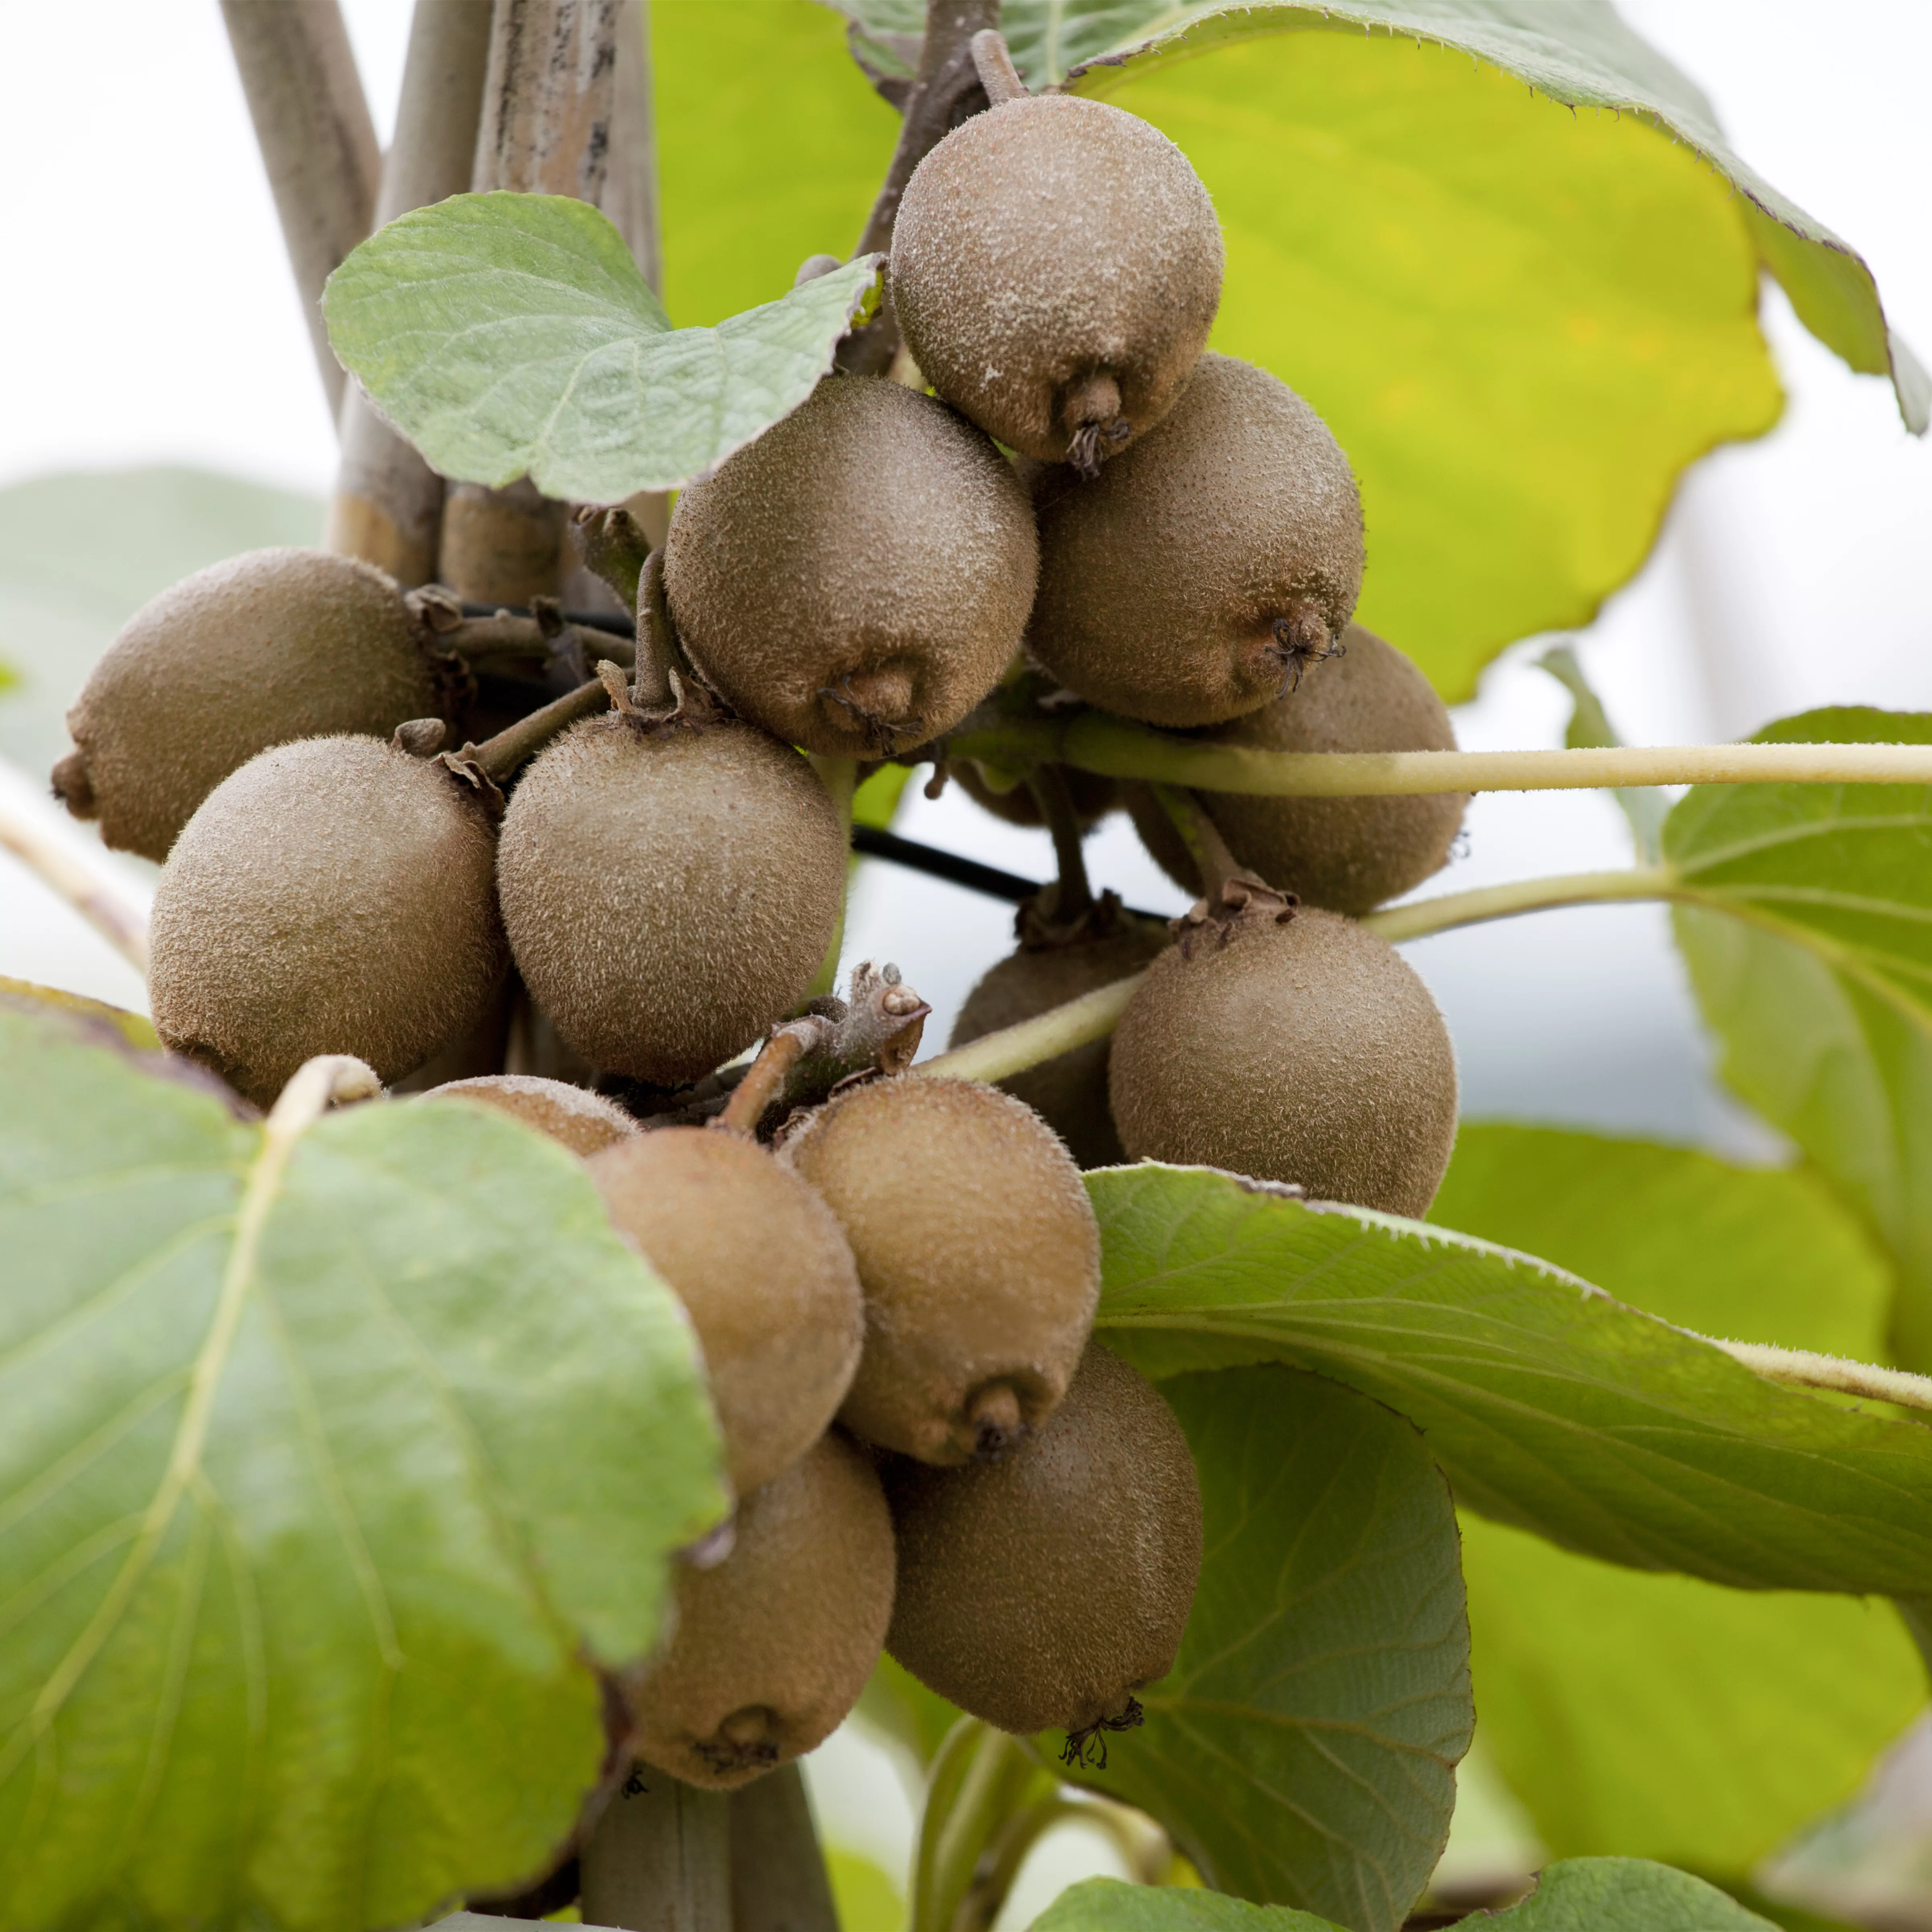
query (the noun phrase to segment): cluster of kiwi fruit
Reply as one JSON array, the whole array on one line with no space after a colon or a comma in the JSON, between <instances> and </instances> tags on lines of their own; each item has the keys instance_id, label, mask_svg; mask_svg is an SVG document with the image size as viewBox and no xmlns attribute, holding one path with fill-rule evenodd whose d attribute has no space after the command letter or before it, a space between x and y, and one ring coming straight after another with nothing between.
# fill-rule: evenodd
<instances>
[{"instance_id":1,"label":"cluster of kiwi fruit","mask_svg":"<svg viewBox=\"0 0 1932 1932\"><path fill-rule=\"evenodd\" d=\"M1022 912L1021 946L974 989L956 1046L1133 974L1142 976L1115 1036L990 1086L880 1067L756 1124L694 1124L690 1100L811 1000L842 919L848 839L817 760L945 762L944 737L990 696L1088 704L1208 742L1285 751L1448 748L1447 713L1410 661L1352 622L1364 567L1362 506L1348 462L1315 410L1270 373L1207 350L1223 266L1214 209L1181 152L1146 123L1105 104L988 87L995 103L941 140L910 177L898 217L888 288L906 350L895 378L832 374L794 412L684 490L639 597L635 683L606 664L612 702L515 755L464 744L470 669L422 604L369 565L306 550L260 551L188 579L136 616L76 703L56 790L112 844L165 860L154 910L151 999L161 1036L264 1106L311 1054L350 1053L438 1104L502 1109L583 1162L614 1225L684 1302L705 1360L736 1505L732 1528L682 1565L674 1633L625 1682L640 1757L683 1780L730 1788L813 1748L850 1710L883 1647L961 1708L1016 1732L1064 1728L1077 1754L1172 1666L1201 1562L1201 1508L1186 1442L1157 1392L1094 1340L1100 1242L1079 1169L1139 1157L1208 1165L1390 1214L1420 1214L1442 1177L1454 1127L1456 1070L1442 1021L1412 969L1358 919L1444 863L1462 800L1172 799L1080 772L956 770L986 808L1072 842L1124 805L1157 860L1201 899L1174 931L1060 887ZM506 998L543 1017L566 1078L499 1071ZM482 1070L431 1082L496 1026Z\"/></svg>"}]
</instances>

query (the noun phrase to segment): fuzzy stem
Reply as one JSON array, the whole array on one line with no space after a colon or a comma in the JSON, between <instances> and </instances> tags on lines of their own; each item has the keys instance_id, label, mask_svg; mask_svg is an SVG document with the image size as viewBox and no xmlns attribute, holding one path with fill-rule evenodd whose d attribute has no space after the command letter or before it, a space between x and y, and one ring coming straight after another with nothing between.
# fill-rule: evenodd
<instances>
[{"instance_id":1,"label":"fuzzy stem","mask_svg":"<svg viewBox=\"0 0 1932 1932\"><path fill-rule=\"evenodd\" d=\"M638 608L640 579L653 546L632 512L622 505L612 507L580 506L572 518L574 535L586 567L610 589L626 610L634 616Z\"/></svg>"},{"instance_id":2,"label":"fuzzy stem","mask_svg":"<svg viewBox=\"0 0 1932 1932\"><path fill-rule=\"evenodd\" d=\"M490 32L490 0L416 0L399 100L394 137L384 163L375 218L380 227L414 208L441 201L470 186ZM407 588L427 582L434 575L444 500L444 480L382 418L360 389L352 386L344 399L338 421L341 456L326 541L328 549L377 564Z\"/></svg>"},{"instance_id":3,"label":"fuzzy stem","mask_svg":"<svg viewBox=\"0 0 1932 1932\"><path fill-rule=\"evenodd\" d=\"M1932 1412L1932 1378L1808 1351L1787 1349L1767 1345L1738 1342L1699 1334L1696 1338L1711 1343L1766 1379L1784 1385L1833 1391Z\"/></svg>"},{"instance_id":4,"label":"fuzzy stem","mask_svg":"<svg viewBox=\"0 0 1932 1932\"><path fill-rule=\"evenodd\" d=\"M1391 944L1425 937L1444 930L1533 911L1576 904L1639 899L1699 900L1706 896L1683 884L1674 868L1660 866L1548 877L1434 897L1368 914L1359 923Z\"/></svg>"},{"instance_id":5,"label":"fuzzy stem","mask_svg":"<svg viewBox=\"0 0 1932 1932\"><path fill-rule=\"evenodd\" d=\"M916 76L906 102L902 128L885 178L854 253L856 256L890 250L896 218L907 184L924 156L952 129L956 110L981 87L970 50L974 34L998 25L1000 0L927 0L925 32ZM900 344L898 325L888 298L873 320L846 337L838 352L838 366L848 373L880 376L890 367Z\"/></svg>"},{"instance_id":6,"label":"fuzzy stem","mask_svg":"<svg viewBox=\"0 0 1932 1932\"><path fill-rule=\"evenodd\" d=\"M637 592L635 699L641 709L658 710L673 702L676 653L675 637L663 586L664 558L661 546L649 553L640 573Z\"/></svg>"},{"instance_id":7,"label":"fuzzy stem","mask_svg":"<svg viewBox=\"0 0 1932 1932\"><path fill-rule=\"evenodd\" d=\"M1057 761L1108 776L1252 795L1294 796L1390 796L1732 783L1932 784L1932 745L1748 743L1681 747L1618 747L1493 752L1286 753L1190 741L1090 710L1063 719L1040 716L1012 717L985 707L946 737L946 754L1010 765ZM908 758L929 761L931 749Z\"/></svg>"},{"instance_id":8,"label":"fuzzy stem","mask_svg":"<svg viewBox=\"0 0 1932 1932\"><path fill-rule=\"evenodd\" d=\"M990 1034L920 1064L910 1070L916 1075L994 1082L1112 1034L1144 976L1136 974L1108 984L1028 1020Z\"/></svg>"},{"instance_id":9,"label":"fuzzy stem","mask_svg":"<svg viewBox=\"0 0 1932 1932\"><path fill-rule=\"evenodd\" d=\"M223 14L268 176L332 416L340 412L346 382L345 373L330 348L320 304L323 283L370 230L381 171L380 152L338 0L222 0Z\"/></svg>"},{"instance_id":10,"label":"fuzzy stem","mask_svg":"<svg viewBox=\"0 0 1932 1932\"><path fill-rule=\"evenodd\" d=\"M148 922L139 910L122 900L113 889L23 820L0 812L0 847L13 854L46 886L83 917L128 962L144 975L148 969Z\"/></svg>"},{"instance_id":11,"label":"fuzzy stem","mask_svg":"<svg viewBox=\"0 0 1932 1932\"><path fill-rule=\"evenodd\" d=\"M839 1932L837 1914L800 1767L795 1762L766 1774L730 1796L730 1819L732 1932Z\"/></svg>"},{"instance_id":12,"label":"fuzzy stem","mask_svg":"<svg viewBox=\"0 0 1932 1932\"><path fill-rule=\"evenodd\" d=\"M1013 63L1004 37L995 28L988 28L973 34L969 49L976 74L992 106L998 106L1028 98L1028 89Z\"/></svg>"},{"instance_id":13,"label":"fuzzy stem","mask_svg":"<svg viewBox=\"0 0 1932 1932\"><path fill-rule=\"evenodd\" d=\"M592 678L568 694L532 712L474 748L472 755L494 782L502 784L550 741L579 720L602 710L610 701L610 688L602 678Z\"/></svg>"},{"instance_id":14,"label":"fuzzy stem","mask_svg":"<svg viewBox=\"0 0 1932 1932\"><path fill-rule=\"evenodd\" d=\"M1202 896L1210 903L1220 903L1224 886L1244 873L1213 821L1192 794L1182 788L1156 782L1149 788L1184 843L1200 878Z\"/></svg>"},{"instance_id":15,"label":"fuzzy stem","mask_svg":"<svg viewBox=\"0 0 1932 1932\"><path fill-rule=\"evenodd\" d=\"M751 1138L767 1107L778 1098L789 1074L814 1044L809 1032L794 1026L778 1028L768 1039L734 1090L724 1108L710 1124L716 1129Z\"/></svg>"},{"instance_id":16,"label":"fuzzy stem","mask_svg":"<svg viewBox=\"0 0 1932 1932\"><path fill-rule=\"evenodd\" d=\"M1058 874L1052 903L1052 916L1058 923L1072 921L1086 914L1094 905L1090 884L1084 866L1083 844L1078 814L1062 768L1049 765L1036 768L1027 781L1053 839Z\"/></svg>"}]
</instances>

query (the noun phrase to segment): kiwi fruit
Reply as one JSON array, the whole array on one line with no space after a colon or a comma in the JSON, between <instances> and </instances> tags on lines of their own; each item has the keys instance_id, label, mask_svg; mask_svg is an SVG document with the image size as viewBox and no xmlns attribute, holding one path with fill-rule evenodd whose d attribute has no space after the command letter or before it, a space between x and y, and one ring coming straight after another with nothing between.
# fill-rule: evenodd
<instances>
[{"instance_id":1,"label":"kiwi fruit","mask_svg":"<svg viewBox=\"0 0 1932 1932\"><path fill-rule=\"evenodd\" d=\"M1458 1088L1453 1050L1440 1014L1424 983L1394 948L1347 918L1306 908L1282 920L1242 919L1186 934L1154 962L1114 1034L1109 1066L1111 1104L1122 1142L1130 1157L1210 1166L1302 1188L1309 1196L1419 1219L1425 1213L1446 1169L1454 1139Z\"/></svg>"},{"instance_id":2,"label":"kiwi fruit","mask_svg":"<svg viewBox=\"0 0 1932 1932\"><path fill-rule=\"evenodd\" d=\"M898 1554L898 1587L886 1646L891 1656L934 1691L996 1728L1021 1735L1064 1728L1074 1740L1137 1720L1136 1691L1172 1669L1192 1603L1202 1556L1202 1515L1198 1480L1186 1438L1164 1400L1144 1378L1100 1343L1090 1342L1064 1398L1046 1426L1000 1462L942 1469L894 1459L884 1472Z\"/></svg>"},{"instance_id":3,"label":"kiwi fruit","mask_svg":"<svg viewBox=\"0 0 1932 1932\"><path fill-rule=\"evenodd\" d=\"M651 726L633 716L608 713L580 723L546 748L523 776L512 797L500 838L499 889L511 947L524 981L566 1042L595 1066L664 1087L692 1082L748 1046L804 996L836 932L843 904L848 844L836 808L808 761L759 729L734 720Z\"/></svg>"},{"instance_id":4,"label":"kiwi fruit","mask_svg":"<svg viewBox=\"0 0 1932 1932\"><path fill-rule=\"evenodd\" d=\"M803 1457L740 1502L730 1554L713 1568L686 1567L677 1576L675 1626L668 1646L623 1687L635 1723L631 1746L642 1760L693 1785L731 1790L815 1748L846 1718L878 1661L892 1609L896 1567L891 1520L877 1474L860 1450L835 1432L822 1437Z\"/></svg>"},{"instance_id":5,"label":"kiwi fruit","mask_svg":"<svg viewBox=\"0 0 1932 1932\"><path fill-rule=\"evenodd\" d=\"M1022 946L983 975L969 994L953 1026L948 1046L956 1048L1139 971L1166 948L1170 938L1165 924L1120 914L1111 932L1063 944ZM1082 1169L1118 1163L1126 1158L1108 1108L1107 1071L1110 1042L1103 1037L1007 1077L998 1084L1032 1108L1058 1134Z\"/></svg>"},{"instance_id":6,"label":"kiwi fruit","mask_svg":"<svg viewBox=\"0 0 1932 1932\"><path fill-rule=\"evenodd\" d=\"M982 1083L902 1076L861 1085L832 1100L786 1140L782 1156L826 1201L850 1241L865 1297L865 1351L839 1420L861 1439L938 1464L997 1455L1046 1420L1063 1394L1090 1330L1099 1292L1098 1227L1077 1168L1054 1131L1021 1101Z\"/></svg>"},{"instance_id":7,"label":"kiwi fruit","mask_svg":"<svg viewBox=\"0 0 1932 1932\"><path fill-rule=\"evenodd\" d=\"M1469 802L1467 794L1348 798L1277 797L1202 790L1196 795L1240 864L1307 904L1357 916L1408 890L1444 866ZM1406 656L1358 624L1349 624L1338 655L1309 668L1298 686L1259 710L1198 734L1201 742L1285 752L1452 751L1457 748L1448 710L1422 672ZM1126 802L1137 832L1154 858L1184 890L1200 891L1198 872L1168 815L1143 788L1127 788Z\"/></svg>"},{"instance_id":8,"label":"kiwi fruit","mask_svg":"<svg viewBox=\"0 0 1932 1932\"><path fill-rule=\"evenodd\" d=\"M1091 470L1161 421L1201 355L1219 305L1224 258L1220 232L1210 196L1181 151L1148 123L1114 106L1072 95L1048 95L1008 101L965 121L926 154L908 184L895 222L888 284L901 331L921 373L940 395L1007 446L1036 460Z\"/></svg>"},{"instance_id":9,"label":"kiwi fruit","mask_svg":"<svg viewBox=\"0 0 1932 1932\"><path fill-rule=\"evenodd\" d=\"M997 790L977 762L963 759L949 762L946 773L982 808L1006 824L1034 830L1047 824L1033 788L1024 781L1007 790ZM1120 802L1120 788L1116 779L1069 766L1053 766L1063 778L1081 831L1088 831Z\"/></svg>"},{"instance_id":10,"label":"kiwi fruit","mask_svg":"<svg viewBox=\"0 0 1932 1932\"><path fill-rule=\"evenodd\" d=\"M66 718L75 748L53 768L52 788L76 818L98 820L104 843L160 861L196 808L218 784L261 751L298 739L343 734L387 735L402 722L440 714L443 705L433 656L397 584L380 569L356 559L293 547L254 550L194 574L155 597L133 617L95 665Z\"/></svg>"},{"instance_id":11,"label":"kiwi fruit","mask_svg":"<svg viewBox=\"0 0 1932 1932\"><path fill-rule=\"evenodd\" d=\"M210 1066L250 1100L266 1106L302 1063L317 1054L350 1054L367 1061L386 1083L410 1070L479 1022L506 963L493 883L494 839L485 800L440 760L419 758L374 737L333 736L301 740L261 753L220 782L190 818L167 858L153 904L148 988L154 1025L165 1045Z\"/></svg>"},{"instance_id":12,"label":"kiwi fruit","mask_svg":"<svg viewBox=\"0 0 1932 1932\"><path fill-rule=\"evenodd\" d=\"M593 1156L588 1165L614 1224L638 1247L683 1302L698 1335L727 1448L728 1474L740 1495L759 1487L796 1460L826 1432L853 1381L865 1335L861 1289L851 1250L835 1217L813 1190L754 1141L704 1127L668 1126L628 1138Z\"/></svg>"},{"instance_id":13,"label":"kiwi fruit","mask_svg":"<svg viewBox=\"0 0 1932 1932\"><path fill-rule=\"evenodd\" d=\"M789 742L826 756L876 758L940 735L996 686L1018 647L1034 590L1038 547L1025 490L988 439L940 401L884 378L834 376L823 380L804 404L679 496L666 547L663 581L680 638L701 673L742 716Z\"/></svg>"},{"instance_id":14,"label":"kiwi fruit","mask_svg":"<svg viewBox=\"0 0 1932 1932\"><path fill-rule=\"evenodd\" d=\"M429 1090L431 1096L461 1100L502 1112L549 1136L579 1157L587 1157L620 1141L635 1137L640 1132L636 1120L615 1102L588 1089L560 1080L536 1076L495 1073L446 1082Z\"/></svg>"},{"instance_id":15,"label":"kiwi fruit","mask_svg":"<svg viewBox=\"0 0 1932 1932\"><path fill-rule=\"evenodd\" d=\"M1029 651L1051 674L1091 704L1143 722L1176 729L1218 723L1269 704L1342 637L1359 595L1364 566L1364 526L1359 492L1346 456L1314 410L1276 377L1250 364L1211 352L1204 355L1166 418L1084 484L1062 472L1039 472L1034 491L1040 530L1041 574L1028 638Z\"/></svg>"}]
</instances>

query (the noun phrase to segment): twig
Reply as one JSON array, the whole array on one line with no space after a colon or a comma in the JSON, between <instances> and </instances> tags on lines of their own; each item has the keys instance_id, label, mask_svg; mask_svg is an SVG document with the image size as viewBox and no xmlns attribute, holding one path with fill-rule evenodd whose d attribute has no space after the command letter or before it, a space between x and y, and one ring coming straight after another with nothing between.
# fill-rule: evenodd
<instances>
[{"instance_id":1,"label":"twig","mask_svg":"<svg viewBox=\"0 0 1932 1932\"><path fill-rule=\"evenodd\" d=\"M906 102L903 124L886 176L854 254L889 252L897 212L907 184L923 157L972 110L970 104L982 88L970 51L974 34L998 25L1000 0L928 0L926 26L917 72ZM838 366L850 373L879 375L888 370L899 346L899 332L888 293L876 316L844 338L838 351Z\"/></svg>"},{"instance_id":2,"label":"twig","mask_svg":"<svg viewBox=\"0 0 1932 1932\"><path fill-rule=\"evenodd\" d=\"M766 1774L730 1796L730 1821L732 1932L838 1932L838 1917L799 1766L794 1762Z\"/></svg>"},{"instance_id":3,"label":"twig","mask_svg":"<svg viewBox=\"0 0 1932 1932\"><path fill-rule=\"evenodd\" d=\"M1201 882L1202 896L1218 902L1227 883L1242 876L1244 871L1230 850L1215 823L1186 790L1158 782L1148 788L1184 844Z\"/></svg>"},{"instance_id":4,"label":"twig","mask_svg":"<svg viewBox=\"0 0 1932 1932\"><path fill-rule=\"evenodd\" d=\"M1446 930L1532 911L1583 904L1638 899L1700 900L1707 896L1684 884L1673 868L1636 867L1550 877L1436 896L1366 914L1359 922L1392 944Z\"/></svg>"},{"instance_id":5,"label":"twig","mask_svg":"<svg viewBox=\"0 0 1932 1932\"><path fill-rule=\"evenodd\" d=\"M0 812L0 845L17 857L51 890L86 920L136 970L145 974L148 968L148 922L143 915L60 848L21 819Z\"/></svg>"},{"instance_id":6,"label":"twig","mask_svg":"<svg viewBox=\"0 0 1932 1932\"><path fill-rule=\"evenodd\" d=\"M698 1790L650 1766L640 1765L622 1791L610 1797L580 1852L581 1916L587 1924L634 1928L634 1932L732 1932L728 1796L722 1792Z\"/></svg>"},{"instance_id":7,"label":"twig","mask_svg":"<svg viewBox=\"0 0 1932 1932\"><path fill-rule=\"evenodd\" d=\"M1784 1385L1829 1390L1932 1412L1932 1378L1829 1355L1696 1334L1766 1378Z\"/></svg>"},{"instance_id":8,"label":"twig","mask_svg":"<svg viewBox=\"0 0 1932 1932\"><path fill-rule=\"evenodd\" d=\"M638 610L640 580L653 545L633 514L623 506L608 508L584 504L572 514L573 533L586 568L609 588L627 610L634 614Z\"/></svg>"},{"instance_id":9,"label":"twig","mask_svg":"<svg viewBox=\"0 0 1932 1932\"><path fill-rule=\"evenodd\" d=\"M460 756L474 761L494 782L501 784L551 740L583 718L596 715L610 702L609 686L601 678L593 678L561 698L532 712L478 746L466 746Z\"/></svg>"},{"instance_id":10,"label":"twig","mask_svg":"<svg viewBox=\"0 0 1932 1932\"><path fill-rule=\"evenodd\" d=\"M995 1082L1112 1033L1145 975L1140 973L1110 983L1031 1018L990 1034L912 1067L914 1075Z\"/></svg>"},{"instance_id":11,"label":"twig","mask_svg":"<svg viewBox=\"0 0 1932 1932\"><path fill-rule=\"evenodd\" d=\"M1094 902L1084 865L1083 843L1078 818L1063 769L1051 764L1035 768L1027 781L1053 840L1058 877L1052 896L1052 920L1056 925L1068 925L1082 918L1092 910Z\"/></svg>"},{"instance_id":12,"label":"twig","mask_svg":"<svg viewBox=\"0 0 1932 1932\"><path fill-rule=\"evenodd\" d=\"M1068 718L1004 716L987 706L946 736L946 754L1014 766L1055 760L1107 776L1251 795L1327 797L1737 783L1932 784L1932 744L1747 742L1700 746L1626 747L1483 752L1286 753L1181 740L1100 712L1082 711ZM930 762L930 747L906 753L904 762Z\"/></svg>"},{"instance_id":13,"label":"twig","mask_svg":"<svg viewBox=\"0 0 1932 1932\"><path fill-rule=\"evenodd\" d=\"M400 92L394 137L383 165L375 224L384 225L413 208L434 204L469 187L472 176L490 32L491 0L416 0ZM426 583L435 574L444 496L443 479L377 413L359 388L351 386L343 400L339 422L341 458L326 541L329 549L376 563L406 587Z\"/></svg>"},{"instance_id":14,"label":"twig","mask_svg":"<svg viewBox=\"0 0 1932 1932\"><path fill-rule=\"evenodd\" d=\"M320 304L323 284L340 262L368 234L376 202L381 160L374 130L337 0L222 0L223 14L272 192L318 368L332 415L340 410L346 376L329 345Z\"/></svg>"}]
</instances>

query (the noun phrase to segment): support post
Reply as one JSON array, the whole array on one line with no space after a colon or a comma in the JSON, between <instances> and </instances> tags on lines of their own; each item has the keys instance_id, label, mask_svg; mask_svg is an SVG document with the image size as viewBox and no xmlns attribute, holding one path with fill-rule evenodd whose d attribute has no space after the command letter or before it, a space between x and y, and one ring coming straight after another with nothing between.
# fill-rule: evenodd
<instances>
[{"instance_id":1,"label":"support post","mask_svg":"<svg viewBox=\"0 0 1932 1932\"><path fill-rule=\"evenodd\" d=\"M586 1924L626 1928L626 1932L733 1932L728 1796L684 1784L652 1768L639 1766L626 1787L611 1797L580 1853L581 1916Z\"/></svg>"},{"instance_id":2,"label":"support post","mask_svg":"<svg viewBox=\"0 0 1932 1932\"><path fill-rule=\"evenodd\" d=\"M470 185L476 192L505 190L568 195L598 204L604 186L614 103L618 15L623 0L495 0L488 69ZM537 597L558 594L565 562L566 505L544 498L526 478L501 490L470 483L452 486L446 497L439 576L466 600L526 606Z\"/></svg>"},{"instance_id":3,"label":"support post","mask_svg":"<svg viewBox=\"0 0 1932 1932\"><path fill-rule=\"evenodd\" d=\"M730 1796L730 1868L733 1932L838 1932L838 1917L800 1770L795 1762L757 1780Z\"/></svg>"},{"instance_id":4,"label":"support post","mask_svg":"<svg viewBox=\"0 0 1932 1932\"><path fill-rule=\"evenodd\" d=\"M491 29L491 0L416 0L393 141L383 168L376 226L467 190L472 179ZM428 582L436 575L444 496L444 482L411 446L385 422L358 388L351 385L339 416L341 458L326 544L330 550L375 562L409 588Z\"/></svg>"},{"instance_id":5,"label":"support post","mask_svg":"<svg viewBox=\"0 0 1932 1932\"><path fill-rule=\"evenodd\" d=\"M372 122L337 0L221 0L224 20L267 172L317 365L332 413L340 412L346 375L330 348L320 304L323 283L351 249L368 235L376 205L382 162Z\"/></svg>"}]
</instances>

